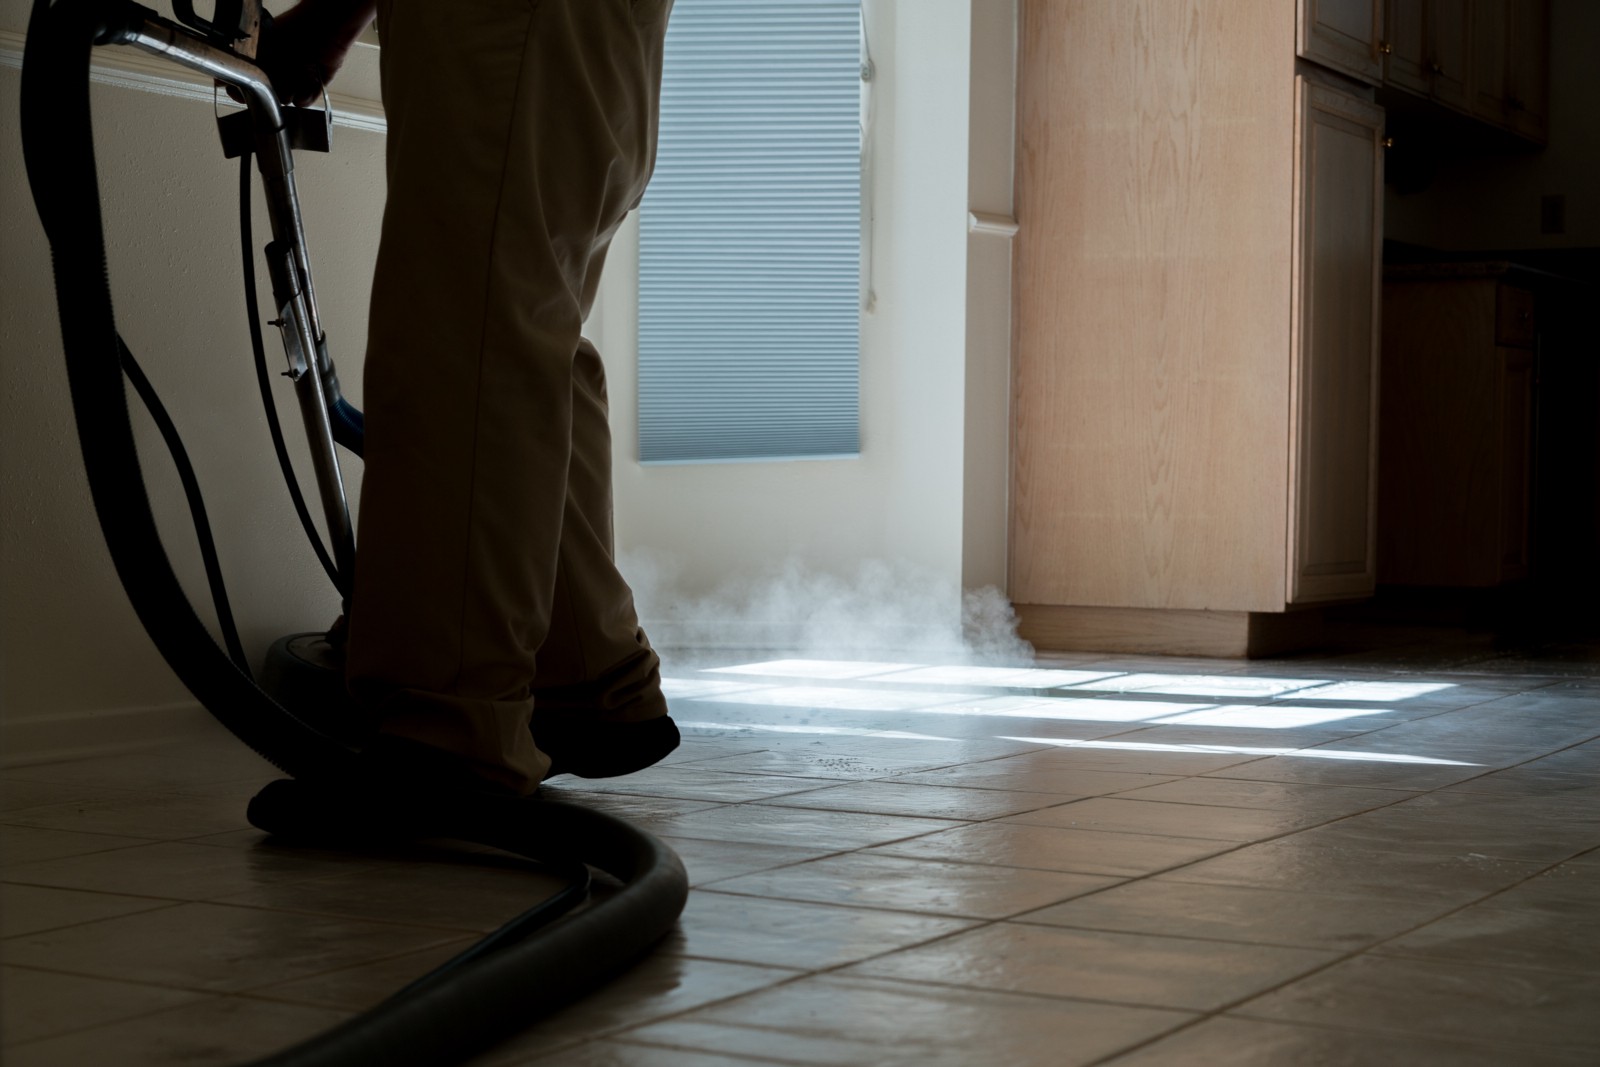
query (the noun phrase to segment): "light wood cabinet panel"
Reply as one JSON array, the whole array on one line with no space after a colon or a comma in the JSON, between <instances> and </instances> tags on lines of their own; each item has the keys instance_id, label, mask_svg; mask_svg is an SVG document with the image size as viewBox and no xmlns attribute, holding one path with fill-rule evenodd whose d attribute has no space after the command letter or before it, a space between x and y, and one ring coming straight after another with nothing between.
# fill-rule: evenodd
<instances>
[{"instance_id":1,"label":"light wood cabinet panel","mask_svg":"<svg viewBox=\"0 0 1600 1067\"><path fill-rule=\"evenodd\" d=\"M1380 195L1378 161L1382 111L1356 94L1293 75L1295 12L1275 0L1196 5L1180 20L1159 0L1023 0L1019 74L1018 233L1014 267L1014 416L1010 594L1034 640L1071 640L1083 647L1131 647L1125 631L1141 628L1156 646L1163 623L1177 646L1206 626L1216 648L1263 648L1262 621L1301 619L1290 606L1361 596L1372 588L1373 399Z\"/></svg>"},{"instance_id":2,"label":"light wood cabinet panel","mask_svg":"<svg viewBox=\"0 0 1600 1067\"><path fill-rule=\"evenodd\" d=\"M1165 0L1026 0L1020 36L1014 390L1011 597L1020 604L1273 611L1283 609L1287 475L1294 88L1284 72L1294 46L1293 9L1274 0L1198 5L1190 19L1173 19Z\"/></svg>"},{"instance_id":3,"label":"light wood cabinet panel","mask_svg":"<svg viewBox=\"0 0 1600 1067\"><path fill-rule=\"evenodd\" d=\"M1297 248L1296 315L1291 384L1293 419L1290 495L1293 500L1289 604L1365 596L1375 589L1375 494L1378 310L1381 287L1382 110L1344 93L1298 80L1300 150L1296 178Z\"/></svg>"},{"instance_id":4,"label":"light wood cabinet panel","mask_svg":"<svg viewBox=\"0 0 1600 1067\"><path fill-rule=\"evenodd\" d=\"M1381 83L1383 73L1383 58L1379 49L1382 20L1382 0L1299 0L1298 55L1374 85Z\"/></svg>"}]
</instances>

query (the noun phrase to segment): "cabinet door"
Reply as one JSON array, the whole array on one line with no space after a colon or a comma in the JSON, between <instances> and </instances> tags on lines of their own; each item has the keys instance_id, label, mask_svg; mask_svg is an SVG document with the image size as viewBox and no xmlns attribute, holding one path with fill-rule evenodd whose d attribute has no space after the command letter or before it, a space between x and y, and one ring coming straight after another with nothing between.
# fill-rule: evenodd
<instances>
[{"instance_id":1,"label":"cabinet door","mask_svg":"<svg viewBox=\"0 0 1600 1067\"><path fill-rule=\"evenodd\" d=\"M1382 109L1346 94L1297 78L1296 242L1291 380L1290 563L1287 599L1291 604L1369 595L1375 587L1375 487L1378 318L1381 279Z\"/></svg>"},{"instance_id":2,"label":"cabinet door","mask_svg":"<svg viewBox=\"0 0 1600 1067\"><path fill-rule=\"evenodd\" d=\"M1507 50L1505 103L1511 127L1515 132L1541 142L1545 140L1548 107L1547 72L1548 61L1549 7L1548 0L1519 0L1510 6L1509 45Z\"/></svg>"},{"instance_id":3,"label":"cabinet door","mask_svg":"<svg viewBox=\"0 0 1600 1067\"><path fill-rule=\"evenodd\" d=\"M1430 53L1425 59L1431 79L1431 95L1439 102L1460 110L1469 110L1469 56L1471 5L1468 0L1428 0L1428 38Z\"/></svg>"},{"instance_id":4,"label":"cabinet door","mask_svg":"<svg viewBox=\"0 0 1600 1067\"><path fill-rule=\"evenodd\" d=\"M1430 93L1431 83L1428 69L1429 53L1426 28L1428 0L1388 0L1386 7L1386 23L1383 46L1384 82L1423 95Z\"/></svg>"},{"instance_id":5,"label":"cabinet door","mask_svg":"<svg viewBox=\"0 0 1600 1067\"><path fill-rule=\"evenodd\" d=\"M1299 0L1298 54L1302 57L1330 67L1372 84L1380 84L1383 74L1383 65L1379 47L1381 0Z\"/></svg>"},{"instance_id":6,"label":"cabinet door","mask_svg":"<svg viewBox=\"0 0 1600 1067\"><path fill-rule=\"evenodd\" d=\"M1472 0L1472 77L1471 112L1478 117L1498 125L1507 123L1507 70L1510 11L1510 0Z\"/></svg>"}]
</instances>

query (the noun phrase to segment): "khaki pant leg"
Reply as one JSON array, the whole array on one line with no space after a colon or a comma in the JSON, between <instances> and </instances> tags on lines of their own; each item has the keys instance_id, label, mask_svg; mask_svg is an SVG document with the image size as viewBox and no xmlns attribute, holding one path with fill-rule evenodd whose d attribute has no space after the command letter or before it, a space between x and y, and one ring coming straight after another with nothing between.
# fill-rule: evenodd
<instances>
[{"instance_id":1,"label":"khaki pant leg","mask_svg":"<svg viewBox=\"0 0 1600 1067\"><path fill-rule=\"evenodd\" d=\"M348 662L351 690L377 713L381 731L454 753L487 778L526 793L549 766L528 733L537 656L549 633L569 502L580 331L610 238L641 194L653 160L660 48L666 5L652 0L386 0L379 8L383 89L388 122L388 192L372 299L364 390L367 436Z\"/></svg>"}]
</instances>

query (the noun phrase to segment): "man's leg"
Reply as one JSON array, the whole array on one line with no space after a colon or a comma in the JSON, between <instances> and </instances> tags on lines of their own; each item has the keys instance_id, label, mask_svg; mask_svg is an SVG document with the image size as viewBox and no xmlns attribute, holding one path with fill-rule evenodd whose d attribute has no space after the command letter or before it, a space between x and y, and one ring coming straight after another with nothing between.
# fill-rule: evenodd
<instances>
[{"instance_id":1,"label":"man's leg","mask_svg":"<svg viewBox=\"0 0 1600 1067\"><path fill-rule=\"evenodd\" d=\"M348 665L352 692L377 713L381 734L446 752L484 778L519 792L531 792L550 766L529 735L537 654L549 635L569 503L580 330L611 235L642 192L653 158L661 26L640 10L666 11L657 0L454 0L388 0L379 7L389 186L373 294L364 394L367 439Z\"/></svg>"},{"instance_id":2,"label":"man's leg","mask_svg":"<svg viewBox=\"0 0 1600 1067\"><path fill-rule=\"evenodd\" d=\"M551 630L539 651L533 729L540 748L555 760L553 773L569 772L591 778L627 773L657 761L677 746L678 737L660 690L659 661L638 622L631 591L614 565L610 439L604 370L599 354L586 339L580 344L575 364L573 399L573 451L568 473L568 495L559 553Z\"/></svg>"}]
</instances>

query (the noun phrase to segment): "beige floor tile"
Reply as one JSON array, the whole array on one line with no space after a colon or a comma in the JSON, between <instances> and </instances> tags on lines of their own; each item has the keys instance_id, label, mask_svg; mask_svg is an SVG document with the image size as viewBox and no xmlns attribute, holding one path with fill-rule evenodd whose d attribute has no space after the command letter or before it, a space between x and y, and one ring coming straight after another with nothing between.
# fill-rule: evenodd
<instances>
[{"instance_id":1,"label":"beige floor tile","mask_svg":"<svg viewBox=\"0 0 1600 1067\"><path fill-rule=\"evenodd\" d=\"M1158 801L1103 797L1087 799L1051 808L1023 813L1007 818L1006 822L1069 828L1241 842L1258 841L1326 821L1326 816L1296 812L1172 803Z\"/></svg>"},{"instance_id":2,"label":"beige floor tile","mask_svg":"<svg viewBox=\"0 0 1600 1067\"><path fill-rule=\"evenodd\" d=\"M425 929L202 903L194 903L10 939L4 945L8 962L121 981L139 981L204 992L238 992L395 955L454 939L459 935Z\"/></svg>"},{"instance_id":3,"label":"beige floor tile","mask_svg":"<svg viewBox=\"0 0 1600 1067\"><path fill-rule=\"evenodd\" d=\"M370 869L374 861L327 852L314 855L262 845L250 848L230 848L181 842L143 843L135 847L7 867L4 876L9 882L196 901L234 894L273 884L334 876Z\"/></svg>"},{"instance_id":4,"label":"beige floor tile","mask_svg":"<svg viewBox=\"0 0 1600 1067\"><path fill-rule=\"evenodd\" d=\"M606 794L597 793L584 796L579 802L585 806L631 822L640 827L654 832L655 828L679 816L699 812L713 812L725 806L716 802L682 798L659 797L613 793ZM552 793L552 799L561 799L560 794Z\"/></svg>"},{"instance_id":5,"label":"beige floor tile","mask_svg":"<svg viewBox=\"0 0 1600 1067\"><path fill-rule=\"evenodd\" d=\"M795 971L710 960L692 959L656 953L602 988L535 1025L473 1062L475 1067L504 1067L523 1062L544 1062L535 1058L542 1052L569 1046L795 979Z\"/></svg>"},{"instance_id":6,"label":"beige floor tile","mask_svg":"<svg viewBox=\"0 0 1600 1067\"><path fill-rule=\"evenodd\" d=\"M1445 792L1480 793L1498 795L1525 795L1579 797L1593 802L1600 799L1600 782L1593 773L1551 770L1530 764L1499 771L1446 787Z\"/></svg>"},{"instance_id":7,"label":"beige floor tile","mask_svg":"<svg viewBox=\"0 0 1600 1067\"><path fill-rule=\"evenodd\" d=\"M6 878L15 869L38 862L111 851L151 843L147 838L20 826L0 825L0 860Z\"/></svg>"},{"instance_id":8,"label":"beige floor tile","mask_svg":"<svg viewBox=\"0 0 1600 1067\"><path fill-rule=\"evenodd\" d=\"M0 1038L9 1046L40 1040L122 1019L132 1018L199 1000L204 995L151 985L104 980L17 966L0 966ZM0 1058L9 1061L10 1049Z\"/></svg>"},{"instance_id":9,"label":"beige floor tile","mask_svg":"<svg viewBox=\"0 0 1600 1067\"><path fill-rule=\"evenodd\" d=\"M1337 958L1336 953L1305 949L1000 923L922 947L908 949L862 963L843 972L975 988L1192 1010L1211 1011L1315 969Z\"/></svg>"},{"instance_id":10,"label":"beige floor tile","mask_svg":"<svg viewBox=\"0 0 1600 1067\"><path fill-rule=\"evenodd\" d=\"M1355 787L1392 788L1422 791L1444 787L1482 774L1492 769L1469 760L1454 764L1433 764L1350 759L1329 759L1287 756L1271 756L1207 773L1206 777L1291 783L1322 784ZM1416 756L1451 759L1431 749L1426 752L1411 753Z\"/></svg>"},{"instance_id":11,"label":"beige floor tile","mask_svg":"<svg viewBox=\"0 0 1600 1067\"><path fill-rule=\"evenodd\" d=\"M623 1040L736 1056L775 1059L785 1063L845 1067L972 1067L979 1064L1068 1067L1092 1063L1113 1052L1181 1025L1193 1017L1180 1012L1013 995L995 991L953 989L857 977L831 975L814 977L626 1033ZM649 1065L651 1060L623 1061Z\"/></svg>"},{"instance_id":12,"label":"beige floor tile","mask_svg":"<svg viewBox=\"0 0 1600 1067\"><path fill-rule=\"evenodd\" d=\"M851 853L721 881L712 885L717 891L775 898L973 918L1002 918L1117 884L1117 879L1103 876L909 859L873 853Z\"/></svg>"},{"instance_id":13,"label":"beige floor tile","mask_svg":"<svg viewBox=\"0 0 1600 1067\"><path fill-rule=\"evenodd\" d=\"M692 886L700 886L727 878L811 860L838 851L834 849L810 849L790 846L684 838L662 837L662 841L678 855L685 865Z\"/></svg>"},{"instance_id":14,"label":"beige floor tile","mask_svg":"<svg viewBox=\"0 0 1600 1067\"><path fill-rule=\"evenodd\" d=\"M199 796L174 793L129 793L115 797L36 807L10 813L6 817L8 824L86 832L105 833L164 840L172 840L247 828L244 802L238 797Z\"/></svg>"},{"instance_id":15,"label":"beige floor tile","mask_svg":"<svg viewBox=\"0 0 1600 1067\"><path fill-rule=\"evenodd\" d=\"M1035 756L1020 756L967 764L914 774L897 776L896 781L921 784L989 789L1044 792L1071 797L1096 796L1121 792L1177 780L1173 775L1087 769L1076 765L1063 765L1059 759L1047 763Z\"/></svg>"},{"instance_id":16,"label":"beige floor tile","mask_svg":"<svg viewBox=\"0 0 1600 1067\"><path fill-rule=\"evenodd\" d=\"M741 1056L768 1057L792 1064L970 1067L974 1064L1069 1066L1089 1063L1190 1020L1190 1016L1172 1011L1079 1003L980 990L959 990L850 976L818 976L627 1033L624 1040Z\"/></svg>"},{"instance_id":17,"label":"beige floor tile","mask_svg":"<svg viewBox=\"0 0 1600 1067\"><path fill-rule=\"evenodd\" d=\"M348 1011L365 1011L478 942L477 934L442 942L424 949L265 986L250 991L253 997Z\"/></svg>"},{"instance_id":18,"label":"beige floor tile","mask_svg":"<svg viewBox=\"0 0 1600 1067\"><path fill-rule=\"evenodd\" d=\"M12 779L165 793L185 787L250 778L258 779L273 772L272 766L216 727L219 735L199 741L165 745L139 751L24 767L7 768L6 775Z\"/></svg>"},{"instance_id":19,"label":"beige floor tile","mask_svg":"<svg viewBox=\"0 0 1600 1067\"><path fill-rule=\"evenodd\" d=\"M856 848L918 836L959 825L947 820L914 818L847 812L836 812L737 805L725 809L694 813L661 821L652 830L663 837L690 838L782 845L802 845L834 851Z\"/></svg>"},{"instance_id":20,"label":"beige floor tile","mask_svg":"<svg viewBox=\"0 0 1600 1067\"><path fill-rule=\"evenodd\" d=\"M1463 1040L1600 1050L1600 977L1510 968L1469 967L1459 963L1387 958L1367 955L1356 958L1265 995L1237 1009L1234 1014L1246 1017Z\"/></svg>"},{"instance_id":21,"label":"beige floor tile","mask_svg":"<svg viewBox=\"0 0 1600 1067\"><path fill-rule=\"evenodd\" d=\"M1255 761L1260 757L1246 754L1185 751L1159 751L1115 747L1132 738L1119 734L1089 744L1055 747L1043 752L1017 757L1041 768L1055 767L1066 770L1130 773L1176 777L1214 772ZM1030 734L1025 728L1014 732L1019 736Z\"/></svg>"},{"instance_id":22,"label":"beige floor tile","mask_svg":"<svg viewBox=\"0 0 1600 1067\"><path fill-rule=\"evenodd\" d=\"M233 997L209 997L200 1001L164 1012L7 1049L6 1067L81 1067L112 1063L120 1067L221 1067L249 1061L280 1050L334 1026L348 1017L343 1012Z\"/></svg>"},{"instance_id":23,"label":"beige floor tile","mask_svg":"<svg viewBox=\"0 0 1600 1067\"><path fill-rule=\"evenodd\" d=\"M1225 855L1204 860L1171 873L1170 880L1216 884L1251 885L1277 889L1323 891L1332 886L1353 895L1464 904L1529 878L1541 869L1540 864L1482 856L1373 851L1308 845L1297 836L1244 847Z\"/></svg>"},{"instance_id":24,"label":"beige floor tile","mask_svg":"<svg viewBox=\"0 0 1600 1067\"><path fill-rule=\"evenodd\" d=\"M954 933L974 925L967 920L760 898L697 890L691 893L677 932L662 946L669 951L689 956L796 969L815 969L836 966Z\"/></svg>"},{"instance_id":25,"label":"beige floor tile","mask_svg":"<svg viewBox=\"0 0 1600 1067\"><path fill-rule=\"evenodd\" d=\"M1020 916L1016 921L1082 928L1347 951L1365 947L1434 918L1450 908L1448 904L1226 885L1204 885L1157 878L1134 882Z\"/></svg>"},{"instance_id":26,"label":"beige floor tile","mask_svg":"<svg viewBox=\"0 0 1600 1067\"><path fill-rule=\"evenodd\" d=\"M1595 915L1595 902L1600 899L1600 865L1570 862L1556 866L1510 888L1487 902L1497 907L1549 910L1587 917Z\"/></svg>"},{"instance_id":27,"label":"beige floor tile","mask_svg":"<svg viewBox=\"0 0 1600 1067\"><path fill-rule=\"evenodd\" d=\"M807 808L974 821L990 819L1060 804L1063 798L1055 794L947 787L886 781L866 781L810 791L760 802L762 806Z\"/></svg>"},{"instance_id":28,"label":"beige floor tile","mask_svg":"<svg viewBox=\"0 0 1600 1067\"><path fill-rule=\"evenodd\" d=\"M695 766L721 772L753 773L839 780L864 780L926 770L959 761L960 756L952 752L948 757L921 760L873 755L856 755L834 751L818 752L774 748L758 752L697 762Z\"/></svg>"},{"instance_id":29,"label":"beige floor tile","mask_svg":"<svg viewBox=\"0 0 1600 1067\"><path fill-rule=\"evenodd\" d=\"M1379 955L1451 961L1474 965L1523 967L1572 972L1600 978L1600 897L1592 898L1588 914L1497 906L1504 897L1456 912L1374 950Z\"/></svg>"},{"instance_id":30,"label":"beige floor tile","mask_svg":"<svg viewBox=\"0 0 1600 1067\"><path fill-rule=\"evenodd\" d=\"M596 794L613 793L722 802L740 802L796 793L836 784L837 779L825 778L810 779L787 776L719 771L688 765L659 765L639 773L615 779L577 781L559 778L542 789L557 797L573 794L580 800Z\"/></svg>"},{"instance_id":31,"label":"beige floor tile","mask_svg":"<svg viewBox=\"0 0 1600 1067\"><path fill-rule=\"evenodd\" d=\"M1386 806L1406 799L1416 794L1410 790L1273 782L1198 776L1154 785L1121 793L1119 799L1160 801L1164 802L1259 809L1339 817Z\"/></svg>"},{"instance_id":32,"label":"beige floor tile","mask_svg":"<svg viewBox=\"0 0 1600 1067\"><path fill-rule=\"evenodd\" d=\"M603 1040L550 1054L540 1053L510 1061L501 1061L488 1057L471 1060L465 1067L549 1067L766 1067L779 1061L722 1055L699 1050L686 1050L641 1045L618 1041Z\"/></svg>"},{"instance_id":33,"label":"beige floor tile","mask_svg":"<svg viewBox=\"0 0 1600 1067\"><path fill-rule=\"evenodd\" d=\"M489 932L564 889L565 880L516 861L485 856L477 863L389 865L327 878L267 885L248 892L214 898L221 903L357 919Z\"/></svg>"},{"instance_id":34,"label":"beige floor tile","mask_svg":"<svg viewBox=\"0 0 1600 1067\"><path fill-rule=\"evenodd\" d=\"M61 804L100 799L121 794L127 791L92 785L34 781L14 778L0 773L0 814L44 805Z\"/></svg>"},{"instance_id":35,"label":"beige floor tile","mask_svg":"<svg viewBox=\"0 0 1600 1067\"><path fill-rule=\"evenodd\" d=\"M876 848L871 852L904 857L1127 877L1141 876L1185 864L1237 846L1227 842L992 822L967 826Z\"/></svg>"},{"instance_id":36,"label":"beige floor tile","mask_svg":"<svg viewBox=\"0 0 1600 1067\"><path fill-rule=\"evenodd\" d=\"M1298 838L1307 845L1446 856L1473 855L1548 863L1562 860L1600 843L1600 820L1592 803L1567 801L1556 803L1528 797L1488 797L1478 794L1434 793L1307 831Z\"/></svg>"},{"instance_id":37,"label":"beige floor tile","mask_svg":"<svg viewBox=\"0 0 1600 1067\"><path fill-rule=\"evenodd\" d=\"M9 884L0 884L0 939L60 928L120 915L170 906L169 902L147 898L46 887Z\"/></svg>"},{"instance_id":38,"label":"beige floor tile","mask_svg":"<svg viewBox=\"0 0 1600 1067\"><path fill-rule=\"evenodd\" d=\"M1516 1045L1494 1045L1273 1023L1224 1016L1207 1020L1126 1055L1107 1061L1106 1067L1196 1067L1222 1063L1234 1067L1289 1067L1303 1064L1318 1067L1376 1067L1381 1064L1419 1067L1588 1067L1593 1059L1580 1052Z\"/></svg>"}]
</instances>

